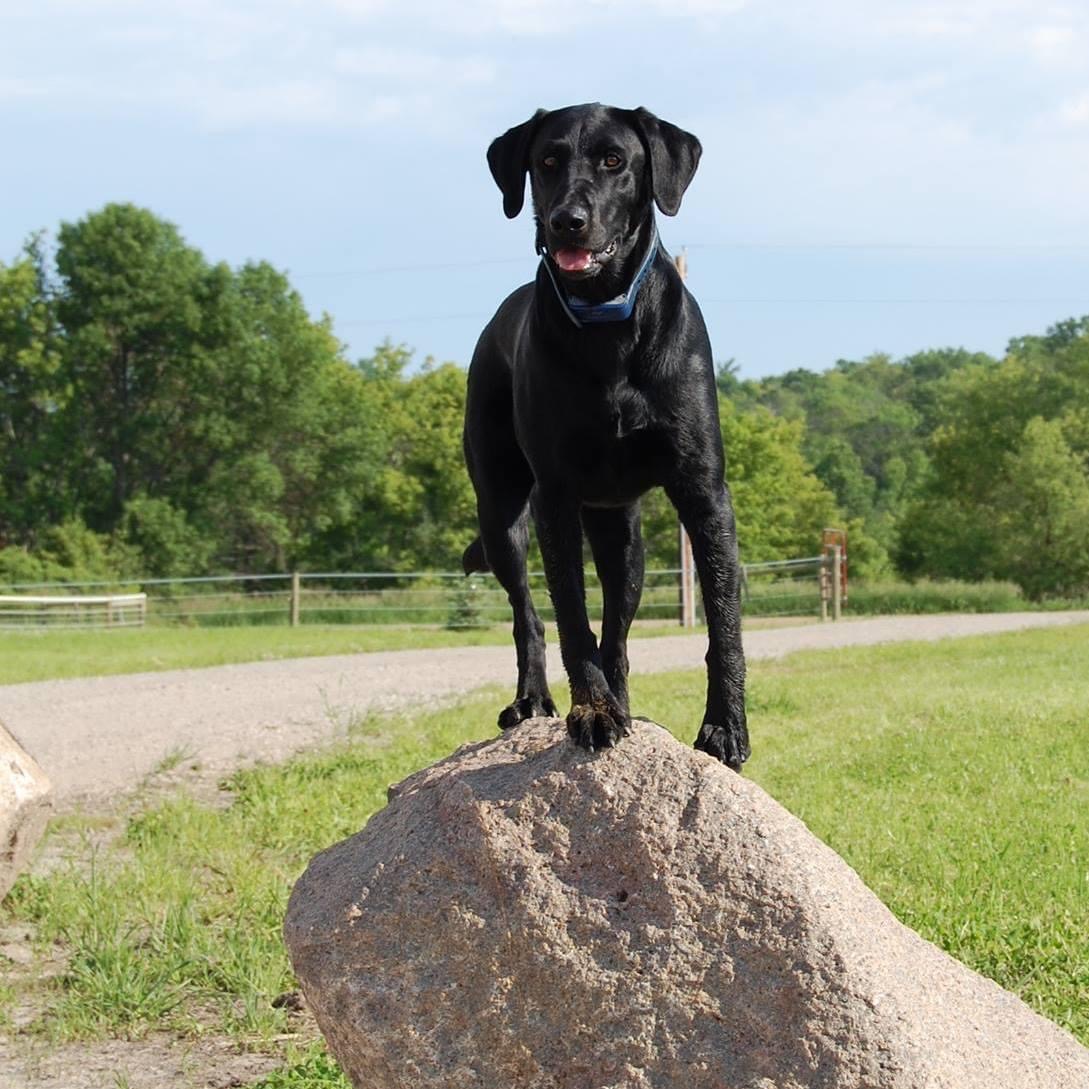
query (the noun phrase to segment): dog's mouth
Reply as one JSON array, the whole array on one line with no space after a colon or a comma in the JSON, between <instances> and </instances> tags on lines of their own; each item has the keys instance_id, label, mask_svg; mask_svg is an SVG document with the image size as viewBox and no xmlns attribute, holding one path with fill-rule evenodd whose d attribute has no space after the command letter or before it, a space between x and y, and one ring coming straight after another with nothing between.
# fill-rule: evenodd
<instances>
[{"instance_id":1,"label":"dog's mouth","mask_svg":"<svg viewBox=\"0 0 1089 1089\"><path fill-rule=\"evenodd\" d=\"M576 278L583 278L596 274L602 265L615 254L619 241L615 239L604 248L597 251L581 247L565 246L553 251L551 255L554 262L563 274Z\"/></svg>"}]
</instances>

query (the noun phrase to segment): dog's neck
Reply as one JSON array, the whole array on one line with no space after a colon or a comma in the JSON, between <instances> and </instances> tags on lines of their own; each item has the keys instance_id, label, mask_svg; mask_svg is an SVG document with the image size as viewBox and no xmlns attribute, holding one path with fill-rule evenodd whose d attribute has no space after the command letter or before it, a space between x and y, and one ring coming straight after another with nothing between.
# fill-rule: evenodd
<instances>
[{"instance_id":1,"label":"dog's neck","mask_svg":"<svg viewBox=\"0 0 1089 1089\"><path fill-rule=\"evenodd\" d=\"M631 277L627 289L613 298L603 302L591 302L568 293L559 280L553 268L553 263L543 243L539 241L538 248L542 265L551 283L563 311L577 329L586 325L627 321L631 318L639 293L661 248L660 241L655 221L652 215L649 222L649 241L642 251L642 256Z\"/></svg>"}]
</instances>

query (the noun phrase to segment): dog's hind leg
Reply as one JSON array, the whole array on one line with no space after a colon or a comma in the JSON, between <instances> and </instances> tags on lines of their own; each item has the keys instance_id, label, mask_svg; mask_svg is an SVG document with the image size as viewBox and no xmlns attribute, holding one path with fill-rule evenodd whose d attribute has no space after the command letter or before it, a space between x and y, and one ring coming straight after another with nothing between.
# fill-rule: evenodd
<instances>
[{"instance_id":1,"label":"dog's hind leg","mask_svg":"<svg viewBox=\"0 0 1089 1089\"><path fill-rule=\"evenodd\" d=\"M644 549L640 529L640 506L636 503L622 508L582 508L582 524L590 545L603 594L603 617L600 647L602 670L612 692L625 711L629 711L627 636L641 597L644 578Z\"/></svg>"}]
</instances>

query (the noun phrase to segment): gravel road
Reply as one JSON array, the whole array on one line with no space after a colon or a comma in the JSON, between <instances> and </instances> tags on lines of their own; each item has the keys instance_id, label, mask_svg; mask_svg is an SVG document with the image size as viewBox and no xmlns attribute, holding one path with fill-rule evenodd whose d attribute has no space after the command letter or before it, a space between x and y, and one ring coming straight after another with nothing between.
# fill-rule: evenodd
<instances>
[{"instance_id":1,"label":"gravel road","mask_svg":"<svg viewBox=\"0 0 1089 1089\"><path fill-rule=\"evenodd\" d=\"M514 684L514 658L512 646L387 652L254 663L196 669L0 686L0 720L52 778L58 808L99 803L135 786L165 761L180 756L207 776L256 761L274 761L340 736L354 716L442 702L484 684ZM778 657L794 651L908 640L932 640L1037 627L1089 623L1089 611L1078 612L873 618L831 624L752 630L743 636L749 659ZM644 673L702 667L707 639L704 635L633 639L629 648L633 672ZM550 677L559 673L559 652L552 648ZM563 685L556 684L557 696L564 701Z\"/></svg>"}]
</instances>

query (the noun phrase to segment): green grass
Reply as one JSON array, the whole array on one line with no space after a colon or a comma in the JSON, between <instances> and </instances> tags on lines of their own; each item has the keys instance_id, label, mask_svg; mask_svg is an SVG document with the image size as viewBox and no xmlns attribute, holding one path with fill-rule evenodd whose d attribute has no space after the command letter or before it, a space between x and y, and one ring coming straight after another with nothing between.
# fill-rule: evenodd
<instances>
[{"instance_id":1,"label":"green grass","mask_svg":"<svg viewBox=\"0 0 1089 1089\"><path fill-rule=\"evenodd\" d=\"M1089 881L1089 732L1084 709L1084 679L1089 673L1089 627L1075 627L951 641L808 653L751 667L750 711L755 753L747 772L847 859L901 919L1089 1043L1089 931L1084 924ZM283 765L239 773L231 781L233 805L213 810L181 795L118 823L116 843L101 849L102 827L72 842L70 863L42 877L20 879L0 913L35 925L43 949L57 942L69 953L67 970L45 988L49 1008L37 1029L64 1038L137 1035L163 1027L178 1033L228 1032L256 1047L272 1047L289 1023L270 1001L293 986L279 931L288 890L313 852L357 830L385 800L386 786L465 742L489 735L502 694L489 690L448 709L405 719L368 718L348 744ZM700 717L704 682L701 671L633 678L633 706L691 741ZM264 1089L344 1088L346 1084L320 1049L312 1049L261 1084ZM69 817L58 833L71 842L79 822Z\"/></svg>"},{"instance_id":2,"label":"green grass","mask_svg":"<svg viewBox=\"0 0 1089 1089\"><path fill-rule=\"evenodd\" d=\"M155 628L85 631L0 631L0 685L42 680L204 667L245 662L380 651L484 645L511 645L510 624L465 631L451 631L440 628L384 626L352 627L345 625L287 627ZM631 630L634 638L683 634L677 623L639 623ZM547 624L549 640L556 646L555 627ZM814 618L798 617L796 623L813 622ZM755 620L753 627L775 622Z\"/></svg>"},{"instance_id":3,"label":"green grass","mask_svg":"<svg viewBox=\"0 0 1089 1089\"><path fill-rule=\"evenodd\" d=\"M305 1055L290 1063L281 1070L276 1071L252 1085L249 1089L350 1089L349 1084L333 1058L319 1045L314 1045Z\"/></svg>"},{"instance_id":4,"label":"green grass","mask_svg":"<svg viewBox=\"0 0 1089 1089\"><path fill-rule=\"evenodd\" d=\"M438 628L318 626L285 627L155 628L89 631L52 631L0 632L0 684L71 677L96 676L185 668L194 668L242 662L375 651L504 643L510 640L509 626L455 633Z\"/></svg>"},{"instance_id":5,"label":"green grass","mask_svg":"<svg viewBox=\"0 0 1089 1089\"><path fill-rule=\"evenodd\" d=\"M1089 627L1080 627L969 639L794 655L779 663L756 663L750 703L756 754L746 771L848 861L903 921L966 963L1011 990L1089 1043L1089 822L1089 723L1085 710L1085 679L1089 674ZM656 684L651 677L633 686L638 706L659 721L692 722L701 710L701 693L694 677L675 675Z\"/></svg>"}]
</instances>

